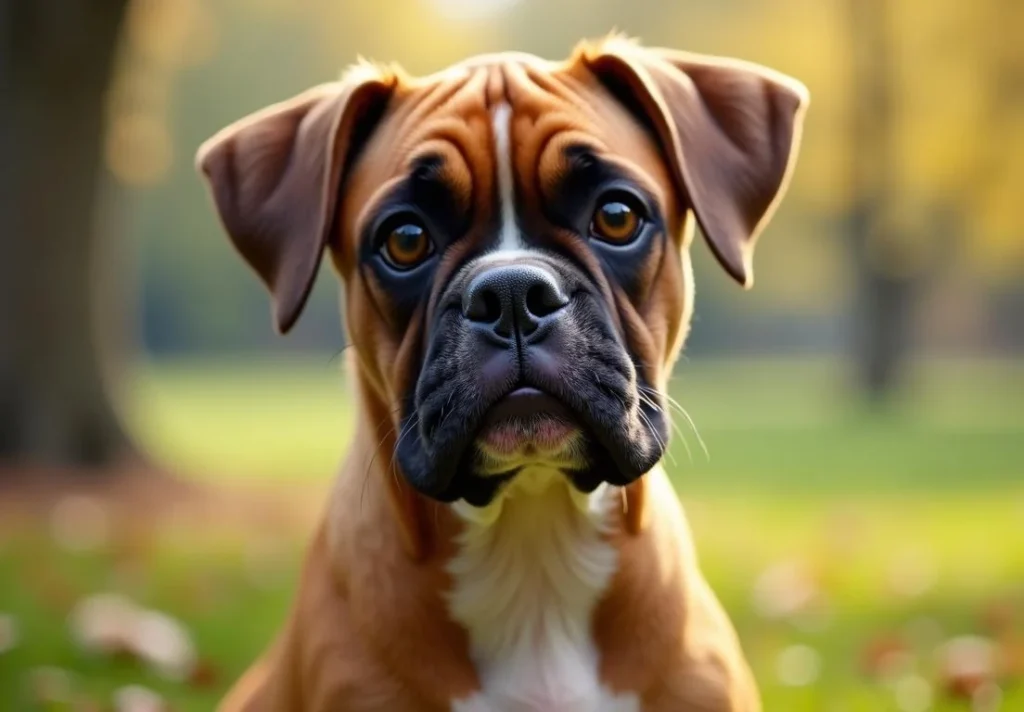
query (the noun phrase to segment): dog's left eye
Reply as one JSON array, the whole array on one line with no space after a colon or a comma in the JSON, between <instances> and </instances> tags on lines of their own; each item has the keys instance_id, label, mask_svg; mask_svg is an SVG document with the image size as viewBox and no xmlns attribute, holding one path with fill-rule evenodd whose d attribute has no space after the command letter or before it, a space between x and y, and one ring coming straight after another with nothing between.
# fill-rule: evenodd
<instances>
[{"instance_id":1,"label":"dog's left eye","mask_svg":"<svg viewBox=\"0 0 1024 712\"><path fill-rule=\"evenodd\" d=\"M625 244L633 240L639 232L642 225L640 213L633 200L625 196L613 196L601 204L595 212L592 219L590 229L593 236L611 244Z\"/></svg>"},{"instance_id":2,"label":"dog's left eye","mask_svg":"<svg viewBox=\"0 0 1024 712\"><path fill-rule=\"evenodd\" d=\"M390 220L381 228L381 252L385 260L393 267L400 270L406 270L411 269L427 259L433 251L432 241L425 227L412 216L397 216L396 220Z\"/></svg>"}]
</instances>

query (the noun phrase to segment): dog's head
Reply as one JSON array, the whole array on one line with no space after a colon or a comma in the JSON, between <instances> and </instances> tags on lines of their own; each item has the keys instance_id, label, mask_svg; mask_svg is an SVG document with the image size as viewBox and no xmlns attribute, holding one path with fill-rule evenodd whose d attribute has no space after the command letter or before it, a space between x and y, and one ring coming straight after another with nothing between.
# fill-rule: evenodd
<instances>
[{"instance_id":1,"label":"dog's head","mask_svg":"<svg viewBox=\"0 0 1024 712\"><path fill-rule=\"evenodd\" d=\"M615 38L582 46L564 63L551 63L528 55L500 54L477 58L426 78L412 79L398 71L361 64L337 83L326 84L228 127L202 147L199 158L225 229L272 293L277 327L286 332L298 318L325 249L343 278L346 318L362 384L384 421L381 447L395 453L401 474L416 490L436 499L484 504L523 467L542 465L561 469L581 491L605 482L626 486L660 460L669 434L664 396L668 374L688 330L693 290L688 250L696 221L722 267L742 285L751 285L753 245L784 190L799 139L806 92L799 83L754 64L657 49Z\"/></svg>"}]
</instances>

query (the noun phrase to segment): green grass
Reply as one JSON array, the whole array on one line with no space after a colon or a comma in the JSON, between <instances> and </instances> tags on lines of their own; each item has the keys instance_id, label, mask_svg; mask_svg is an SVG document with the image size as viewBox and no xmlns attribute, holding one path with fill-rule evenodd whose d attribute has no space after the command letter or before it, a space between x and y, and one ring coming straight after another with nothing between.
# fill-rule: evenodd
<instances>
[{"instance_id":1,"label":"green grass","mask_svg":"<svg viewBox=\"0 0 1024 712\"><path fill-rule=\"evenodd\" d=\"M667 461L685 492L805 492L822 493L901 491L909 487L931 491L1005 487L1021 481L1024 448L1024 365L1004 363L932 363L919 366L904 397L886 415L869 417L852 402L840 367L824 362L738 362L681 364L672 383L673 396L688 410L708 449L707 457L685 419L675 416L679 427ZM180 469L221 477L308 480L331 475L347 445L352 426L351 394L347 392L339 364L325 361L299 365L212 363L149 367L133 380L126 400L142 441L164 461Z\"/></svg>"},{"instance_id":2,"label":"green grass","mask_svg":"<svg viewBox=\"0 0 1024 712\"><path fill-rule=\"evenodd\" d=\"M865 677L858 668L864 646L878 635L903 634L914 648L913 671L935 683L934 645L952 635L986 632L985 611L996 601L1009 601L1020 611L1015 635L1024 636L1024 419L1024 366L1009 364L923 364L899 406L883 415L866 416L847 396L839 369L824 363L683 363L672 391L694 419L711 455L706 459L692 432L681 422L693 459L676 436L669 467L690 514L704 570L737 626L763 690L767 712L877 712L900 709L893 685ZM160 691L180 710L208 710L280 625L293 592L303 537L268 527L242 531L227 524L199 527L173 517L156 522L152 537L136 541L131 533L114 535L113 545L78 552L57 544L39 522L0 527L0 611L13 614L21 627L20 645L0 656L0 711L37 709L24 700L31 669L46 665L73 671L78 689L104 701L119 684L139 682ZM170 466L210 479L259 480L286 491L322 492L352 429L349 396L336 363L283 364L214 363L149 366L130 379L125 402L141 441ZM130 661L89 658L72 644L65 621L70 605L82 595L111 589L125 591L144 604L170 612L189 626L203 658L217 670L213 683L206 686L165 681ZM755 581L768 566L794 559L812 571L827 607L821 620L768 620L757 612L751 596ZM795 644L809 645L821 659L820 673L806 686L784 686L777 671L781 651ZM1024 709L1024 684L1004 683L1002 710ZM937 686L933 710L970 710L968 703L948 699ZM897 592L899 580L917 569L918 590Z\"/></svg>"}]
</instances>

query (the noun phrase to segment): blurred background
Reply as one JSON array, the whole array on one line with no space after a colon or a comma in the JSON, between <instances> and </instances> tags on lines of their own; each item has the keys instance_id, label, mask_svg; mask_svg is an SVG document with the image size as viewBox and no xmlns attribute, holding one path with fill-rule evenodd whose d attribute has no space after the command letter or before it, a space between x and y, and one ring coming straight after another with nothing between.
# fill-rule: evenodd
<instances>
[{"instance_id":1,"label":"blurred background","mask_svg":"<svg viewBox=\"0 0 1024 712\"><path fill-rule=\"evenodd\" d=\"M695 326L671 388L693 421L680 420L667 465L692 519L703 567L733 617L762 687L767 711L1024 710L1024 25L1024 4L1016 0L714 0L393 0L383 4L317 0L10 0L0 3L0 493L0 710L208 710L270 638L290 604L302 550L353 427L335 278L323 274L299 327L286 339L274 335L265 294L224 238L191 161L199 142L236 118L337 75L360 54L425 74L475 53L511 48L560 59L581 39L619 29L647 43L756 60L803 80L813 95L801 155L790 192L758 247L756 288L745 294L720 271L701 242L694 242L698 299Z\"/></svg>"}]
</instances>

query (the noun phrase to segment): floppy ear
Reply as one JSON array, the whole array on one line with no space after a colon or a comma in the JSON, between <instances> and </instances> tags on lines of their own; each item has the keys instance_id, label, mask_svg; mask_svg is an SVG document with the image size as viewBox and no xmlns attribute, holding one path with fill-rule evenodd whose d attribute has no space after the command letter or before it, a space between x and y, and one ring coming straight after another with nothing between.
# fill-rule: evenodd
<instances>
[{"instance_id":1,"label":"floppy ear","mask_svg":"<svg viewBox=\"0 0 1024 712\"><path fill-rule=\"evenodd\" d=\"M579 53L589 69L626 103L637 107L653 128L670 162L679 188L687 198L710 247L723 268L745 288L753 283L752 258L755 242L783 194L796 156L809 92L800 82L753 63L663 49L649 49L620 38L613 38L595 46L584 46Z\"/></svg>"},{"instance_id":2,"label":"floppy ear","mask_svg":"<svg viewBox=\"0 0 1024 712\"><path fill-rule=\"evenodd\" d=\"M195 163L206 178L222 225L242 257L255 271L271 293L275 326L283 334L295 324L311 289L334 221L336 204L347 157L358 142L365 139L368 125L378 119L397 79L367 65L359 65L341 81L319 85L287 101L263 109L223 129L200 147Z\"/></svg>"}]
</instances>

